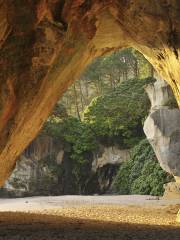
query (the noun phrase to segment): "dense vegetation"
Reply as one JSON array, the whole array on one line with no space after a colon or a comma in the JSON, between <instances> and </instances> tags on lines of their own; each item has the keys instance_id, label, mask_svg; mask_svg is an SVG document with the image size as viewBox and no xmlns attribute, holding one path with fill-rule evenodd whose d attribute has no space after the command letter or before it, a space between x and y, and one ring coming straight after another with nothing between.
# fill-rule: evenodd
<instances>
[{"instance_id":1,"label":"dense vegetation","mask_svg":"<svg viewBox=\"0 0 180 240\"><path fill-rule=\"evenodd\" d=\"M46 124L45 129L46 134L50 135L58 141L62 141L64 145L64 150L69 157L71 161L72 167L72 175L73 175L76 187L78 189L78 193L82 193L89 175L90 175L91 165L91 157L93 152L97 147L96 140L93 133L87 124L82 122L78 119L74 117L70 116L64 119L59 118L58 116L54 117L50 117Z\"/></svg>"},{"instance_id":2,"label":"dense vegetation","mask_svg":"<svg viewBox=\"0 0 180 240\"><path fill-rule=\"evenodd\" d=\"M143 79L128 79L119 84L116 89L112 90L107 93L93 99L81 115L81 119L68 115L63 105L58 104L51 116L48 120L44 129L45 133L64 143L64 150L67 153L72 164L72 172L74 183L78 193L86 193L86 186L92 176L91 167L93 153L97 151L100 143L111 145L118 144L120 148L133 148L129 161L123 163L120 167L114 182L114 189L121 194L141 194L162 195L163 191L163 184L169 180L170 178L161 168L150 145L146 140L141 140L145 138L142 127L144 120L148 113L150 105L148 98L144 90L145 85L154 81L151 77Z\"/></svg>"},{"instance_id":3,"label":"dense vegetation","mask_svg":"<svg viewBox=\"0 0 180 240\"><path fill-rule=\"evenodd\" d=\"M110 187L120 194L142 194L163 195L163 184L172 178L166 174L161 168L150 145L145 138L143 130L143 123L148 114L150 106L150 102L144 89L144 86L155 81L154 77L154 70L150 63L139 53L135 50L131 49L126 49L106 56L99 57L90 65L87 68L77 81L73 84L58 103L48 119L41 133L41 137L50 136L53 143L63 149L63 159L61 159L61 164L57 164L57 157L56 153L52 151L36 164L37 177L32 179L30 186L32 193L51 194L81 194L104 193ZM130 159L122 164L116 165L109 163L93 171L92 166L92 162L102 156L103 151L111 146L115 146L116 148L128 150L132 149ZM178 105L173 97L167 104L172 108ZM15 178L14 184L15 188L21 184L21 179L17 181Z\"/></svg>"},{"instance_id":4,"label":"dense vegetation","mask_svg":"<svg viewBox=\"0 0 180 240\"><path fill-rule=\"evenodd\" d=\"M143 121L147 115L150 107L150 103L148 98L144 90L145 85L154 81L154 78L146 78L144 79L130 79L123 82L113 91L111 91L107 94L103 95L92 100L91 104L86 108L83 114L83 118L84 122L88 123L99 138L100 137L109 140L112 145L115 140L121 147L128 148L133 146L138 143L138 141L144 137L143 128Z\"/></svg>"},{"instance_id":5,"label":"dense vegetation","mask_svg":"<svg viewBox=\"0 0 180 240\"><path fill-rule=\"evenodd\" d=\"M133 49L126 49L124 50L115 52L110 55L103 56L96 59L87 68L81 76L68 90L64 95L61 101L66 107L68 114L75 116L80 119L85 107L89 105L93 98L103 95L116 90L122 82L131 79L143 79L149 77L153 77L154 71L152 66L143 56L143 55Z\"/></svg>"},{"instance_id":6,"label":"dense vegetation","mask_svg":"<svg viewBox=\"0 0 180 240\"><path fill-rule=\"evenodd\" d=\"M168 182L172 180L172 176L169 176L160 166L154 153L152 148L149 143L145 138L137 145L132 149L131 155L130 159L126 162L122 163L120 167L117 175L114 181L114 187L116 191L120 194L135 194L156 195L163 195L164 190L163 188L163 184Z\"/></svg>"}]
</instances>

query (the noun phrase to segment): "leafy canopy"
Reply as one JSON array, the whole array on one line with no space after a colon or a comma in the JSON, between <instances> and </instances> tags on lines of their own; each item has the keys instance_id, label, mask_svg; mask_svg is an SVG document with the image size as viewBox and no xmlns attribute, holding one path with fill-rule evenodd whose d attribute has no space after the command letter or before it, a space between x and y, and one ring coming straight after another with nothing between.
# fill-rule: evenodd
<instances>
[{"instance_id":1,"label":"leafy canopy","mask_svg":"<svg viewBox=\"0 0 180 240\"><path fill-rule=\"evenodd\" d=\"M142 124L144 120L148 113L150 107L150 103L148 98L144 90L144 86L149 83L154 81L153 77L140 80L136 79L131 79L121 83L115 90L110 92L110 93L93 99L90 105L86 108L84 112L83 117L84 122L89 124L97 136L108 137L113 137L118 136L121 140L121 144L130 147L137 143L139 137L141 139L144 135L142 129Z\"/></svg>"}]
</instances>

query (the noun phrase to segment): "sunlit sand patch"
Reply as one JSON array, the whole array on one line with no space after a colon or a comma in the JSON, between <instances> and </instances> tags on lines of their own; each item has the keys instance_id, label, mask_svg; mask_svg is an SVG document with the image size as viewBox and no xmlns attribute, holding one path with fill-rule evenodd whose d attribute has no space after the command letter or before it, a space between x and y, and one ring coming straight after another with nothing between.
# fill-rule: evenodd
<instances>
[{"instance_id":1,"label":"sunlit sand patch","mask_svg":"<svg viewBox=\"0 0 180 240\"><path fill-rule=\"evenodd\" d=\"M57 208L39 209L29 210L26 212L0 212L0 240L46 240L75 240L79 239L88 240L92 239L103 240L171 240L179 240L180 232L180 224L175 221L178 210L180 206L179 205L165 206L133 206L100 205L84 205L80 206L69 206Z\"/></svg>"},{"instance_id":2,"label":"sunlit sand patch","mask_svg":"<svg viewBox=\"0 0 180 240\"><path fill-rule=\"evenodd\" d=\"M108 222L120 223L124 222L136 224L162 225L179 225L175 222L177 213L180 205L159 207L149 206L139 207L141 206L125 206L103 205L92 206L88 206L73 207L67 208L55 209L49 210L37 211L38 214L49 214L58 216L67 217L73 219L85 219Z\"/></svg>"}]
</instances>

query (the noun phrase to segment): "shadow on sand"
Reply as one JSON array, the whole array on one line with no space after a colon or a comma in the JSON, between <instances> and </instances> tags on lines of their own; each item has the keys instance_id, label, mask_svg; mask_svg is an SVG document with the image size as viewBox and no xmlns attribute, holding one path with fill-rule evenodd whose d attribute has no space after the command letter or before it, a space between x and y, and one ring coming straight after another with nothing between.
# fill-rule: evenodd
<instances>
[{"instance_id":1,"label":"shadow on sand","mask_svg":"<svg viewBox=\"0 0 180 240\"><path fill-rule=\"evenodd\" d=\"M151 225L139 224L121 223L107 222L99 221L65 217L45 214L26 213L12 212L0 212L0 239L7 240L51 240L61 239L62 240L91 240L97 240L105 239L122 240L180 240L180 226L163 226Z\"/></svg>"}]
</instances>

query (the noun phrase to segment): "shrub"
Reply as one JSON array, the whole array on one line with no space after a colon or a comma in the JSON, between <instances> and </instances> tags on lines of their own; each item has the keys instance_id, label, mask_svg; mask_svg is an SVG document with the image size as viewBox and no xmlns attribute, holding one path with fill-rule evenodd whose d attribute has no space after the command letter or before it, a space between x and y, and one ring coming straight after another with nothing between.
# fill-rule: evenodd
<instances>
[{"instance_id":1,"label":"shrub","mask_svg":"<svg viewBox=\"0 0 180 240\"><path fill-rule=\"evenodd\" d=\"M117 175L114 181L114 187L117 192L121 194L138 194L163 195L164 190L162 185L166 183L173 179L173 177L168 175L160 166L155 155L151 146L146 139L141 141L138 145L134 147L131 153L130 159L126 162L122 163L120 167Z\"/></svg>"}]
</instances>

